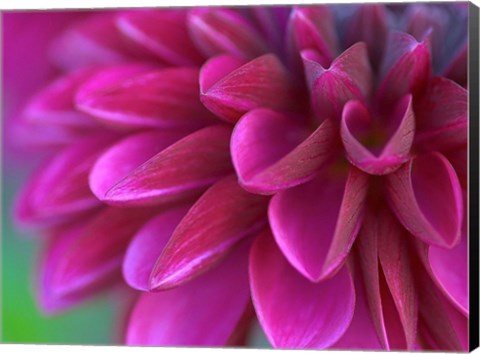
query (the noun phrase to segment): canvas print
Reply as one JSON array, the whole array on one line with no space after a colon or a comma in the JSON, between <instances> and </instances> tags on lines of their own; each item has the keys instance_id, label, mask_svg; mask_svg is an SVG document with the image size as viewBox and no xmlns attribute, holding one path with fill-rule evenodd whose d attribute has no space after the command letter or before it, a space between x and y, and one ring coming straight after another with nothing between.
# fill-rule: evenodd
<instances>
[{"instance_id":1,"label":"canvas print","mask_svg":"<svg viewBox=\"0 0 480 354\"><path fill-rule=\"evenodd\" d=\"M3 340L7 342L120 344L142 346L248 347L259 348L438 351L467 351L469 337L468 224L468 3L365 4L119 9L76 11L3 11L3 221Z\"/></svg>"}]
</instances>

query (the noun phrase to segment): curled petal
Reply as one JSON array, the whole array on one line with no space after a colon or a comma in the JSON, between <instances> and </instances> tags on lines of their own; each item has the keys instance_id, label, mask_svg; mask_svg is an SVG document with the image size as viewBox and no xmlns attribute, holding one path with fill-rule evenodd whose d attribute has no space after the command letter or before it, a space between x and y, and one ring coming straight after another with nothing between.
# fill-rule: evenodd
<instances>
[{"instance_id":1,"label":"curled petal","mask_svg":"<svg viewBox=\"0 0 480 354\"><path fill-rule=\"evenodd\" d=\"M372 88L372 73L365 43L360 42L350 47L334 60L328 69L318 62L318 53L311 50L306 50L301 52L302 57L305 69L305 75L311 91L311 100L314 108L319 118L323 119L328 118L340 119L344 104L351 99L357 99L364 102L369 96Z\"/></svg>"},{"instance_id":2,"label":"curled petal","mask_svg":"<svg viewBox=\"0 0 480 354\"><path fill-rule=\"evenodd\" d=\"M201 198L196 202L181 221L157 261L151 275L150 282L150 287L154 289L162 288L163 289L179 285L207 270L218 263L232 248L240 239L259 231L265 224L268 198L247 193L238 185L235 176L229 176L215 184L203 194Z\"/></svg>"},{"instance_id":3,"label":"curled petal","mask_svg":"<svg viewBox=\"0 0 480 354\"><path fill-rule=\"evenodd\" d=\"M403 98L397 104L389 119L391 124L387 128L390 132L388 141L377 151L373 151L363 144L361 135L364 130L371 130L373 124L372 119L366 108L359 101L350 101L346 104L342 115L341 128L341 137L349 160L357 167L366 172L371 174L382 175L390 173L398 168L409 159L415 131L415 119L412 104L412 97L409 95Z\"/></svg>"},{"instance_id":4,"label":"curled petal","mask_svg":"<svg viewBox=\"0 0 480 354\"><path fill-rule=\"evenodd\" d=\"M352 166L347 176L321 176L305 184L280 192L273 197L269 207L269 218L273 234L278 245L290 263L303 275L313 282L317 282L331 276L341 266L351 247L360 228L368 183L368 176Z\"/></svg>"},{"instance_id":5,"label":"curled petal","mask_svg":"<svg viewBox=\"0 0 480 354\"><path fill-rule=\"evenodd\" d=\"M232 135L231 143L232 159L241 184L249 191L262 194L270 194L305 182L313 178L320 168L331 159L337 149L336 126L331 120L326 120L309 137L306 127L287 116L267 109L256 109L244 115L237 124Z\"/></svg>"},{"instance_id":6,"label":"curled petal","mask_svg":"<svg viewBox=\"0 0 480 354\"><path fill-rule=\"evenodd\" d=\"M274 348L282 348L299 349L312 348L319 349L328 347L338 340L347 329L352 319L355 305L355 293L352 279L348 270L344 267L332 278L315 284L304 278L291 267L275 244L270 232L266 229L256 240L252 248L250 256L250 283L253 301L257 315L268 339Z\"/></svg>"},{"instance_id":7,"label":"curled petal","mask_svg":"<svg viewBox=\"0 0 480 354\"><path fill-rule=\"evenodd\" d=\"M156 293L144 293L137 303L130 317L126 339L127 345L176 346L225 346L241 319L250 300L250 296L248 284L248 247L250 243L242 243L218 266L200 277L180 287Z\"/></svg>"},{"instance_id":8,"label":"curled petal","mask_svg":"<svg viewBox=\"0 0 480 354\"><path fill-rule=\"evenodd\" d=\"M229 127L217 125L205 128L189 135L158 153L134 170L108 190L102 200L112 205L149 205L170 203L195 196L223 177L230 173L232 169L229 152L229 143L231 131Z\"/></svg>"},{"instance_id":9,"label":"curled petal","mask_svg":"<svg viewBox=\"0 0 480 354\"><path fill-rule=\"evenodd\" d=\"M205 56L209 57L221 54L230 54L241 58L252 59L267 52L267 47L257 29L245 18L239 12L226 8L200 8L196 9L192 9L189 14L188 23L190 34L197 47Z\"/></svg>"},{"instance_id":10,"label":"curled petal","mask_svg":"<svg viewBox=\"0 0 480 354\"><path fill-rule=\"evenodd\" d=\"M198 69L192 68L173 68L157 70L144 71L135 66L130 66L114 69L107 69L97 74L81 88L76 100L77 107L82 111L91 115L107 125L116 127L133 129L145 127L172 127L197 128L216 121L209 111L204 108L199 99Z\"/></svg>"},{"instance_id":11,"label":"curled petal","mask_svg":"<svg viewBox=\"0 0 480 354\"><path fill-rule=\"evenodd\" d=\"M116 23L121 32L139 46L147 50L166 63L173 65L197 65L201 63L203 59L194 46L189 36L187 25L187 11L180 9L168 9L154 10L150 9L147 11L131 11L119 16Z\"/></svg>"},{"instance_id":12,"label":"curled petal","mask_svg":"<svg viewBox=\"0 0 480 354\"><path fill-rule=\"evenodd\" d=\"M415 106L418 132L416 136L416 143L420 145L423 149L434 150L449 150L467 145L468 137L468 91L451 80L440 77L436 77L431 80L430 85L425 95Z\"/></svg>"},{"instance_id":13,"label":"curled petal","mask_svg":"<svg viewBox=\"0 0 480 354\"><path fill-rule=\"evenodd\" d=\"M391 207L401 222L411 233L430 245L451 248L460 242L463 211L461 187L454 169L445 157L437 152L417 156L399 169L386 177L386 188Z\"/></svg>"},{"instance_id":14,"label":"curled petal","mask_svg":"<svg viewBox=\"0 0 480 354\"><path fill-rule=\"evenodd\" d=\"M203 67L200 74L200 82L201 100L206 107L219 117L233 124L244 114L251 110L261 107L283 110L294 110L296 102L297 94L291 83L289 73L276 56L272 54L266 54L251 61L227 74L226 67L232 68L232 59L228 61L223 57L210 59ZM214 68L221 59L221 69L225 76L220 78Z\"/></svg>"}]
</instances>

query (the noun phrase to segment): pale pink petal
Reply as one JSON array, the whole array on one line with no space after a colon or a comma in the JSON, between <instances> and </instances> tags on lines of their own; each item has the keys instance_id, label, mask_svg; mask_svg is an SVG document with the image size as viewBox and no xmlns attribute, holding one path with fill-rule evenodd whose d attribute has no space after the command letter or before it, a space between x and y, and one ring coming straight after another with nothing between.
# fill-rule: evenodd
<instances>
[{"instance_id":1,"label":"pale pink petal","mask_svg":"<svg viewBox=\"0 0 480 354\"><path fill-rule=\"evenodd\" d=\"M273 234L278 245L290 263L303 275L313 282L317 282L331 276L343 263L355 239L361 224L368 184L368 176L352 166L347 174L334 176L325 170L324 174L305 184L279 192L273 197L269 207L269 219Z\"/></svg>"},{"instance_id":2,"label":"pale pink petal","mask_svg":"<svg viewBox=\"0 0 480 354\"><path fill-rule=\"evenodd\" d=\"M181 221L157 261L150 278L150 287L154 289L160 288L164 289L179 285L218 264L239 240L259 231L267 222L266 216L268 202L268 198L251 194L245 191L238 185L236 177L232 175L216 183L202 195Z\"/></svg>"},{"instance_id":3,"label":"pale pink petal","mask_svg":"<svg viewBox=\"0 0 480 354\"><path fill-rule=\"evenodd\" d=\"M454 169L445 157L437 152L428 154L418 155L396 171L386 177L386 192L393 210L403 225L414 235L430 245L452 248L460 241L463 211L461 187Z\"/></svg>"},{"instance_id":4,"label":"pale pink petal","mask_svg":"<svg viewBox=\"0 0 480 354\"><path fill-rule=\"evenodd\" d=\"M288 262L277 247L269 230L265 230L257 239L252 247L250 258L250 283L253 301L259 321L268 339L274 348L295 349L320 349L328 347L337 341L347 329L352 319L355 305L355 294L352 277L345 267L339 270L334 277L316 284L311 282L300 275Z\"/></svg>"},{"instance_id":5,"label":"pale pink petal","mask_svg":"<svg viewBox=\"0 0 480 354\"><path fill-rule=\"evenodd\" d=\"M250 299L250 294L248 284L248 247L251 243L242 243L218 266L200 277L177 288L155 293L144 293L136 305L130 317L126 339L126 344L131 345L180 346L225 346L242 317Z\"/></svg>"},{"instance_id":6,"label":"pale pink petal","mask_svg":"<svg viewBox=\"0 0 480 354\"><path fill-rule=\"evenodd\" d=\"M338 150L337 126L330 120L326 120L311 134L305 125L295 119L268 109L256 109L244 115L237 124L232 135L231 146L232 160L241 184L248 190L256 193L269 194L303 183L313 178L322 166L329 162Z\"/></svg>"},{"instance_id":7,"label":"pale pink petal","mask_svg":"<svg viewBox=\"0 0 480 354\"><path fill-rule=\"evenodd\" d=\"M164 149L134 170L108 190L103 199L107 204L120 205L152 205L169 203L196 196L217 181L231 172L232 168L229 151L229 145L231 130L228 126L217 125L198 130Z\"/></svg>"}]
</instances>

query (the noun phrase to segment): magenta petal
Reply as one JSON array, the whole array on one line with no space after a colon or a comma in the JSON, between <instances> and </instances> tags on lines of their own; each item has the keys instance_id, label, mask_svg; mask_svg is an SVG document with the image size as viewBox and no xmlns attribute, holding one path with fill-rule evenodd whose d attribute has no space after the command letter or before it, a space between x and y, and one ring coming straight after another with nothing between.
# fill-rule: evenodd
<instances>
[{"instance_id":1,"label":"magenta petal","mask_svg":"<svg viewBox=\"0 0 480 354\"><path fill-rule=\"evenodd\" d=\"M342 115L341 130L341 136L349 161L362 170L368 173L378 175L384 175L392 172L401 166L404 162L408 161L415 132L415 119L412 104L412 98L409 94L400 100L389 118L392 124L389 130L393 131L388 140L378 153L373 152L360 142L361 127L374 125L367 109L359 101L350 101L346 104Z\"/></svg>"},{"instance_id":2,"label":"magenta petal","mask_svg":"<svg viewBox=\"0 0 480 354\"><path fill-rule=\"evenodd\" d=\"M377 94L379 103L381 102L382 107L386 107L406 94L411 93L415 99L426 87L432 71L430 54L429 35L419 42L409 34L398 32L391 32L386 45L385 54L380 72L381 82Z\"/></svg>"},{"instance_id":3,"label":"magenta petal","mask_svg":"<svg viewBox=\"0 0 480 354\"><path fill-rule=\"evenodd\" d=\"M215 184L202 195L179 224L157 261L150 280L150 286L154 289L161 288L163 289L179 285L209 269L220 261L232 248L239 240L258 231L265 225L268 198L247 193L238 185L235 176L229 176Z\"/></svg>"},{"instance_id":4,"label":"magenta petal","mask_svg":"<svg viewBox=\"0 0 480 354\"><path fill-rule=\"evenodd\" d=\"M149 280L150 274L154 267L155 263L169 240L178 224L188 211L188 207L181 207L161 213L152 219L143 226L134 237L128 246L123 263L123 272L124 278L128 285L136 289L145 291L149 289Z\"/></svg>"},{"instance_id":5,"label":"magenta petal","mask_svg":"<svg viewBox=\"0 0 480 354\"><path fill-rule=\"evenodd\" d=\"M368 183L368 176L352 166L347 176L321 176L305 184L280 192L273 197L269 207L269 218L273 234L278 245L290 263L303 275L312 281L317 282L330 276L341 266L351 247L361 224Z\"/></svg>"},{"instance_id":6,"label":"magenta petal","mask_svg":"<svg viewBox=\"0 0 480 354\"><path fill-rule=\"evenodd\" d=\"M256 109L244 115L237 124L232 135L231 145L232 159L241 184L249 191L262 194L268 194L300 184L313 178L320 168L331 159L337 148L337 128L331 120L324 121L309 137L307 128L292 118L267 109Z\"/></svg>"},{"instance_id":7,"label":"magenta petal","mask_svg":"<svg viewBox=\"0 0 480 354\"><path fill-rule=\"evenodd\" d=\"M120 15L117 20L117 26L122 33L137 44L151 52L165 62L172 65L194 65L202 63L202 57L195 48L189 36L187 25L187 11L180 9L171 9L151 10L145 11L133 11Z\"/></svg>"},{"instance_id":8,"label":"magenta petal","mask_svg":"<svg viewBox=\"0 0 480 354\"><path fill-rule=\"evenodd\" d=\"M257 29L245 18L238 12L234 10L223 8L213 8L202 8L192 9L189 14L188 23L190 34L197 47L205 56L210 57L221 54L230 54L241 58L252 59L267 52L267 47Z\"/></svg>"},{"instance_id":9,"label":"magenta petal","mask_svg":"<svg viewBox=\"0 0 480 354\"><path fill-rule=\"evenodd\" d=\"M270 232L267 230L258 237L252 248L250 256L250 283L253 301L257 315L268 339L274 348L304 349L309 348L321 349L329 346L338 340L347 329L352 319L355 305L355 293L352 279L348 270L344 267L332 278L316 284L309 281L300 275L295 269L291 267L275 244Z\"/></svg>"},{"instance_id":10,"label":"magenta petal","mask_svg":"<svg viewBox=\"0 0 480 354\"><path fill-rule=\"evenodd\" d=\"M282 110L291 110L295 108L297 94L291 83L291 79L287 70L276 56L272 54L266 54L251 61L227 74L222 79L211 69L207 70L203 67L200 76L200 83L208 83L207 87L201 86L201 100L207 108L219 117L229 122L234 123L244 114L251 110L261 107ZM214 84L211 78L204 78L203 75L214 75L217 80ZM208 61L204 67L213 65ZM222 72L227 66L222 65Z\"/></svg>"},{"instance_id":11,"label":"magenta petal","mask_svg":"<svg viewBox=\"0 0 480 354\"><path fill-rule=\"evenodd\" d=\"M431 153L417 156L399 169L386 177L386 188L388 197L393 210L403 225L413 234L428 244L448 248L452 248L460 241L463 211L461 187L454 169L445 157L438 153Z\"/></svg>"},{"instance_id":12,"label":"magenta petal","mask_svg":"<svg viewBox=\"0 0 480 354\"><path fill-rule=\"evenodd\" d=\"M126 128L157 127L186 127L197 128L216 121L212 114L204 108L199 99L198 68L171 68L137 73L128 73L118 70L114 76L111 68L93 77L81 90L77 96L76 104L79 109L95 117L106 124Z\"/></svg>"},{"instance_id":13,"label":"magenta petal","mask_svg":"<svg viewBox=\"0 0 480 354\"><path fill-rule=\"evenodd\" d=\"M150 131L130 135L114 145L107 150L98 158L90 172L89 179L90 188L96 197L103 201L109 201L106 197L108 191L132 172L158 153L183 137L182 132L168 131Z\"/></svg>"},{"instance_id":14,"label":"magenta petal","mask_svg":"<svg viewBox=\"0 0 480 354\"><path fill-rule=\"evenodd\" d=\"M468 91L451 80L440 77L436 77L431 80L429 88L423 98L416 104L415 108L418 132L416 136L416 143L425 149L434 150L448 150L466 145L468 140Z\"/></svg>"},{"instance_id":15,"label":"magenta petal","mask_svg":"<svg viewBox=\"0 0 480 354\"><path fill-rule=\"evenodd\" d=\"M248 284L248 247L250 243L242 243L218 266L200 277L177 288L155 293L144 293L136 305L130 317L126 339L127 345L178 346L225 346L240 320L250 300L250 296Z\"/></svg>"},{"instance_id":16,"label":"magenta petal","mask_svg":"<svg viewBox=\"0 0 480 354\"><path fill-rule=\"evenodd\" d=\"M340 119L342 110L345 103L352 99L357 99L364 102L369 96L372 88L372 74L365 43L360 42L352 46L345 51L333 61L329 68L322 66L318 61L318 53L311 50L305 50L301 52L302 57L305 69L305 73L311 92L311 98L314 109L320 119L331 118Z\"/></svg>"},{"instance_id":17,"label":"magenta petal","mask_svg":"<svg viewBox=\"0 0 480 354\"><path fill-rule=\"evenodd\" d=\"M229 127L217 125L205 128L189 135L163 150L134 170L108 190L103 199L107 203L115 205L149 205L169 203L198 195L209 186L228 174L232 171L229 150L229 143L231 131Z\"/></svg>"},{"instance_id":18,"label":"magenta petal","mask_svg":"<svg viewBox=\"0 0 480 354\"><path fill-rule=\"evenodd\" d=\"M466 87L468 82L468 40L466 42L456 55L452 61L444 71L444 76L448 77L448 78L453 80L463 87Z\"/></svg>"}]
</instances>

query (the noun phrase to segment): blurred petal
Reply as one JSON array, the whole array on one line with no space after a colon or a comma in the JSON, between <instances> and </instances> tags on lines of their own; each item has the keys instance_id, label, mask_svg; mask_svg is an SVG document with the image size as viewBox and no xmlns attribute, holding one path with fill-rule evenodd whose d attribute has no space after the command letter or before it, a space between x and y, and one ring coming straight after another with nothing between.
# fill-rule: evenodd
<instances>
[{"instance_id":1,"label":"blurred petal","mask_svg":"<svg viewBox=\"0 0 480 354\"><path fill-rule=\"evenodd\" d=\"M237 124L232 135L231 144L232 159L241 184L249 191L262 194L268 194L300 184L312 179L322 166L329 161L337 150L337 128L331 120L326 120L312 133L308 137L309 131L303 124L299 124L295 119L267 109L256 109L244 115Z\"/></svg>"},{"instance_id":2,"label":"blurred petal","mask_svg":"<svg viewBox=\"0 0 480 354\"><path fill-rule=\"evenodd\" d=\"M456 82L461 86L466 87L468 82L468 41L466 41L462 48L457 53L452 61L444 71L444 76Z\"/></svg>"},{"instance_id":3,"label":"blurred petal","mask_svg":"<svg viewBox=\"0 0 480 354\"><path fill-rule=\"evenodd\" d=\"M144 293L135 307L130 317L126 340L126 345L177 346L225 346L228 340L242 317L250 299L247 264L249 243L242 243L218 266L200 277L187 283L180 287L156 293Z\"/></svg>"},{"instance_id":4,"label":"blurred petal","mask_svg":"<svg viewBox=\"0 0 480 354\"><path fill-rule=\"evenodd\" d=\"M244 191L238 184L235 176L229 176L215 184L202 195L179 224L156 263L150 279L150 287L154 289L164 289L179 285L209 269L223 259L239 240L258 231L267 222L266 217L268 198L251 194Z\"/></svg>"},{"instance_id":5,"label":"blurred petal","mask_svg":"<svg viewBox=\"0 0 480 354\"><path fill-rule=\"evenodd\" d=\"M232 171L229 150L229 143L231 131L229 127L217 125L205 128L189 135L161 151L134 170L108 190L103 199L107 204L120 205L149 205L170 203L198 195L209 186L228 174Z\"/></svg>"},{"instance_id":6,"label":"blurred petal","mask_svg":"<svg viewBox=\"0 0 480 354\"><path fill-rule=\"evenodd\" d=\"M438 153L429 153L431 154L418 155L396 171L386 177L386 191L392 208L403 225L414 235L430 245L451 248L460 242L462 219L463 212L461 187L453 167L444 156Z\"/></svg>"},{"instance_id":7,"label":"blurred petal","mask_svg":"<svg viewBox=\"0 0 480 354\"><path fill-rule=\"evenodd\" d=\"M268 339L274 348L305 349L320 349L328 347L338 340L347 329L352 319L355 305L355 293L352 279L348 270L344 267L332 278L316 284L311 282L303 277L289 264L275 244L269 230L265 230L256 240L252 248L250 256L250 283L253 300L257 315Z\"/></svg>"}]
</instances>

